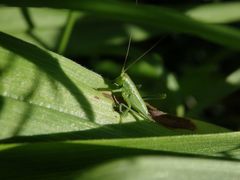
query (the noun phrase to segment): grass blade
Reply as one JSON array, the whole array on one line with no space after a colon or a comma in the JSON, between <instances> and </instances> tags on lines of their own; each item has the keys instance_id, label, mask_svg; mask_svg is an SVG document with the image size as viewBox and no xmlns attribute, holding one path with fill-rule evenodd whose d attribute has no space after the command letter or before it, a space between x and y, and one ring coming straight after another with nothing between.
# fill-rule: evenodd
<instances>
[{"instance_id":1,"label":"grass blade","mask_svg":"<svg viewBox=\"0 0 240 180\"><path fill-rule=\"evenodd\" d=\"M126 164L128 168L125 172L127 177L131 176L135 168L140 167L144 164L148 164L141 172L143 176L148 174L149 171L153 173L151 177L160 171L165 172L166 168L171 172L176 172L177 169L187 168L182 174L193 176L193 172L200 173L206 173L206 176L199 177L217 177L221 174L223 179L229 177L236 177L238 174L240 154L239 152L240 132L235 133L227 133L207 135L192 135L182 136L143 138L120 139L104 140L95 140L73 141L44 143L20 144L0 144L0 159L1 163L0 167L0 177L6 179L20 177L23 179L42 178L74 179L77 177L91 177L94 179L98 175L103 178L108 178L112 174L118 173L122 169L119 163L124 164L130 161L133 163ZM130 156L143 156L149 155L140 161L137 159L124 159ZM230 173L225 173L219 172L224 169ZM150 157L154 154L155 161ZM112 160L114 164L107 163ZM117 161L122 158L125 158L119 162ZM182 166L183 162L186 166ZM208 167L212 167L211 171Z\"/></svg>"},{"instance_id":2,"label":"grass blade","mask_svg":"<svg viewBox=\"0 0 240 180\"><path fill-rule=\"evenodd\" d=\"M240 31L231 27L216 25L207 24L197 21L186 16L173 10L159 7L139 5L137 6L134 4L126 3L122 3L115 1L111 1L107 0L103 1L97 0L92 0L91 2L87 0L77 1L79 0L63 1L60 2L56 0L44 0L40 1L36 0L23 0L20 2L12 0L2 0L2 4L10 6L29 7L42 7L61 8L82 11L89 13L92 13L98 16L107 17L133 23L141 23L160 30L165 30L170 32L185 33L191 34L205 39L212 42L239 50L240 48Z\"/></svg>"}]
</instances>

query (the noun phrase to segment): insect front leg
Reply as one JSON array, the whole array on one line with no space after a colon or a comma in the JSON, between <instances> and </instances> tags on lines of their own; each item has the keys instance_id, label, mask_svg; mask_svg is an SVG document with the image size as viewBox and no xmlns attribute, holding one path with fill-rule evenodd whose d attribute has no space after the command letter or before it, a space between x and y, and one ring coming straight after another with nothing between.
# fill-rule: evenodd
<instances>
[{"instance_id":1,"label":"insect front leg","mask_svg":"<svg viewBox=\"0 0 240 180\"><path fill-rule=\"evenodd\" d=\"M129 111L131 111L131 105L127 105L129 106L125 105L127 104L121 103L119 105L120 119L119 123L123 123L122 122L123 117L127 117L126 116ZM127 109L123 110L123 107Z\"/></svg>"},{"instance_id":2,"label":"insect front leg","mask_svg":"<svg viewBox=\"0 0 240 180\"><path fill-rule=\"evenodd\" d=\"M126 116L128 112L132 110L131 107L131 106L130 102L127 101L121 98L114 96L113 95L114 102L115 102L117 106L115 107L117 107L119 112L120 112L120 119L119 123L121 123L123 118L124 117ZM117 92L121 92L118 88L117 90ZM127 104L127 105L124 103L125 101ZM114 90L115 91L116 93L116 90Z\"/></svg>"}]
</instances>

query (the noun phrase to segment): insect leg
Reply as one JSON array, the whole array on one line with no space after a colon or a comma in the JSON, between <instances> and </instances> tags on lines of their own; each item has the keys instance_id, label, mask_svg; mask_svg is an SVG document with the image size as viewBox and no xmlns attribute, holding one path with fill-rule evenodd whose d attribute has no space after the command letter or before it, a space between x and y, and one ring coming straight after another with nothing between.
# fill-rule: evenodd
<instances>
[{"instance_id":1,"label":"insect leg","mask_svg":"<svg viewBox=\"0 0 240 180\"><path fill-rule=\"evenodd\" d=\"M137 113L137 112L130 108L125 104L121 103L120 105L119 103L119 112L123 113L121 114L120 115L120 123L122 122L122 118L127 115L128 112L131 112L136 118L137 121L141 116L141 118L151 120L151 118L146 115ZM123 107L127 109L125 111L122 109Z\"/></svg>"},{"instance_id":2,"label":"insect leg","mask_svg":"<svg viewBox=\"0 0 240 180\"><path fill-rule=\"evenodd\" d=\"M120 115L120 119L119 123L123 123L122 122L123 117L127 117L126 116L129 111L133 111L131 110L131 106L132 105L128 106L123 103L120 103L119 106L119 111L121 114ZM123 107L127 109L123 110Z\"/></svg>"},{"instance_id":3,"label":"insect leg","mask_svg":"<svg viewBox=\"0 0 240 180\"><path fill-rule=\"evenodd\" d=\"M117 106L114 106L118 108L118 112L120 112L120 118L119 123L122 123L122 117L127 115L126 114L125 111L127 110L123 110L123 107L127 109L128 109L128 105L127 107L125 104L118 100L118 98L115 98L117 97L113 95L113 98L116 105Z\"/></svg>"}]
</instances>

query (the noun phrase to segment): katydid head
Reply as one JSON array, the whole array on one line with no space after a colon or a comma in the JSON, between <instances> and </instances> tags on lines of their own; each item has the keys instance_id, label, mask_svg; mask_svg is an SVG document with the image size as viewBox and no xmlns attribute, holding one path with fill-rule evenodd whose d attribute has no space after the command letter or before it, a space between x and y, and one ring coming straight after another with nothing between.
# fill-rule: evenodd
<instances>
[{"instance_id":1,"label":"katydid head","mask_svg":"<svg viewBox=\"0 0 240 180\"><path fill-rule=\"evenodd\" d=\"M115 84L119 85L117 86L122 86L123 84L126 80L127 79L129 79L129 77L123 70L120 75L121 76L118 76L115 80Z\"/></svg>"},{"instance_id":2,"label":"katydid head","mask_svg":"<svg viewBox=\"0 0 240 180\"><path fill-rule=\"evenodd\" d=\"M123 82L122 74L115 79L115 84L118 86L122 86Z\"/></svg>"}]
</instances>

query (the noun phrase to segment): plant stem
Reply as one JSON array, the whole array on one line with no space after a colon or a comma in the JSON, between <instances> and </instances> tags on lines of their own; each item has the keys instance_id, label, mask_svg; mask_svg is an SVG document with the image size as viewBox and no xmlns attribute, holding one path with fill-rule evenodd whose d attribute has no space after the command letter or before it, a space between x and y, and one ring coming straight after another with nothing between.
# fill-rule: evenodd
<instances>
[{"instance_id":1,"label":"plant stem","mask_svg":"<svg viewBox=\"0 0 240 180\"><path fill-rule=\"evenodd\" d=\"M57 52L60 54L64 54L66 50L66 48L68 44L73 28L74 25L76 21L77 17L76 14L77 16L76 12L72 11L69 11L69 13L67 19L65 28L63 32L62 37L60 41L59 46Z\"/></svg>"}]
</instances>

